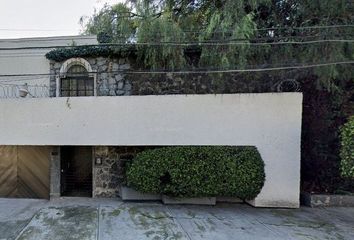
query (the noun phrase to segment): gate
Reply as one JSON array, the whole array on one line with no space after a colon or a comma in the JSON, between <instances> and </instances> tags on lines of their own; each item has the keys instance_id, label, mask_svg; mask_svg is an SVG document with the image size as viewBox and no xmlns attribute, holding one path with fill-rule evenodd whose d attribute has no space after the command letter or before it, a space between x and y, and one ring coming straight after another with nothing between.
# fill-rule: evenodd
<instances>
[{"instance_id":1,"label":"gate","mask_svg":"<svg viewBox=\"0 0 354 240\"><path fill-rule=\"evenodd\" d=\"M0 197L27 198L49 198L50 184L50 156L51 148L49 147L35 146L0 146Z\"/></svg>"}]
</instances>

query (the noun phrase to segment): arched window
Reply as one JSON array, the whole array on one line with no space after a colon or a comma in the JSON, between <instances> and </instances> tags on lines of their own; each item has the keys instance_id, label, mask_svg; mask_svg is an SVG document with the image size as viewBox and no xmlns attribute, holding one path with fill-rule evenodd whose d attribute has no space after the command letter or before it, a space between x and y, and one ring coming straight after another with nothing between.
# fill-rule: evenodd
<instances>
[{"instance_id":1,"label":"arched window","mask_svg":"<svg viewBox=\"0 0 354 240\"><path fill-rule=\"evenodd\" d=\"M89 96L95 96L95 75L88 61L82 58L73 58L64 62L60 70L60 75L57 76L57 96L66 97Z\"/></svg>"},{"instance_id":2,"label":"arched window","mask_svg":"<svg viewBox=\"0 0 354 240\"><path fill-rule=\"evenodd\" d=\"M78 65L72 65L68 70L65 78L61 78L61 83L60 96L64 97L81 96L94 96L94 81L93 77L89 77L89 73L87 71L84 66Z\"/></svg>"}]
</instances>

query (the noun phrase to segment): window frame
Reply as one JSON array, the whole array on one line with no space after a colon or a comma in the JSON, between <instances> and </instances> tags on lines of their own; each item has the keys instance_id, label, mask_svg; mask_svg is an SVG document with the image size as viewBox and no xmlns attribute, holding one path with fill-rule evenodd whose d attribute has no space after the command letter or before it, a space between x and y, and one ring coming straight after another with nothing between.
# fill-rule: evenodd
<instances>
[{"instance_id":1,"label":"window frame","mask_svg":"<svg viewBox=\"0 0 354 240\"><path fill-rule=\"evenodd\" d=\"M70 75L68 72L71 67L77 66L81 66L85 68L88 74L87 77L85 75L86 81L89 79L94 82L93 83L93 95L90 96L97 96L97 72L92 70L90 63L86 60L82 58L72 58L70 59L69 59L63 63L60 69L60 74L56 75L56 97L86 97L84 96L79 96L81 95L73 96L62 96L62 91L61 86L62 80L68 77L70 77ZM82 76L77 76L80 77Z\"/></svg>"}]
</instances>

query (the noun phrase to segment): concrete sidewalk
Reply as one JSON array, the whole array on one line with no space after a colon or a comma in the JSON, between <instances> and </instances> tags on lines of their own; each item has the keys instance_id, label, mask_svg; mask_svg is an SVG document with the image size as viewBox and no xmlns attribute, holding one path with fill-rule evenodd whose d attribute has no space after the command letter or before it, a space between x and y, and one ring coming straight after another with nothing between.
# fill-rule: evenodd
<instances>
[{"instance_id":1,"label":"concrete sidewalk","mask_svg":"<svg viewBox=\"0 0 354 240\"><path fill-rule=\"evenodd\" d=\"M242 204L219 204L215 207L197 206L168 206L157 203L124 203L118 200L106 199L62 198L50 201L15 199L0 199L0 239L40 240L45 239L57 240L80 239L100 240L121 239L128 240L151 239L155 240L164 239L184 239L191 240L208 239L212 240L241 239L250 239L254 240L265 239L354 239L354 208L303 208L294 210L286 209L258 209Z\"/></svg>"}]
</instances>

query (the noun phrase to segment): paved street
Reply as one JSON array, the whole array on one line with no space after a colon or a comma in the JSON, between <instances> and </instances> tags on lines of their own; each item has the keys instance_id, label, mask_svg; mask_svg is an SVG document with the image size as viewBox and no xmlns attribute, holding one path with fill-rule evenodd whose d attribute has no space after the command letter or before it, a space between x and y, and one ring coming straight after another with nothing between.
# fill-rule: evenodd
<instances>
[{"instance_id":1,"label":"paved street","mask_svg":"<svg viewBox=\"0 0 354 240\"><path fill-rule=\"evenodd\" d=\"M208 239L212 240L231 239L249 240L268 239L354 239L354 208L303 208L294 210L286 209L256 209L244 204L219 204L215 207L197 206L168 206L157 203L124 203L118 200L102 199L64 198L51 201L39 200L0 199L0 239L36 240L45 239L65 240L84 239L100 240L121 239L128 240L151 239L155 240L164 239L180 239L195 240Z\"/></svg>"}]
</instances>

